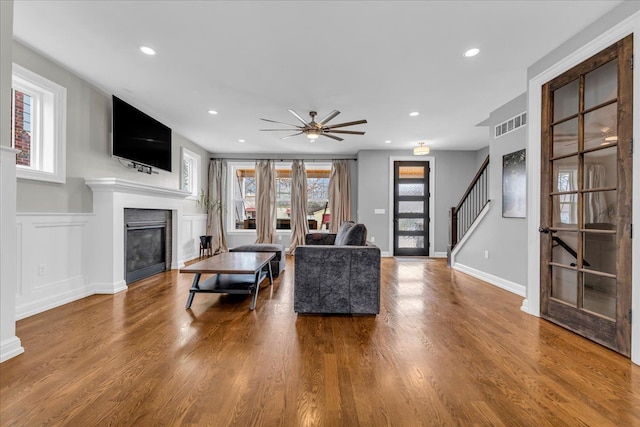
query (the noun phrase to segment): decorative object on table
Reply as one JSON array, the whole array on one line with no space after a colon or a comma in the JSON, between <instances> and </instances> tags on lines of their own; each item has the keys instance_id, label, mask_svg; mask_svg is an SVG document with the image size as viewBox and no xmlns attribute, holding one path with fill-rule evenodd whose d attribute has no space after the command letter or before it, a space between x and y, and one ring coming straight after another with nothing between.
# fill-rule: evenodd
<instances>
[{"instance_id":1,"label":"decorative object on table","mask_svg":"<svg viewBox=\"0 0 640 427\"><path fill-rule=\"evenodd\" d=\"M314 140L321 136L327 137L339 141L344 139L332 134L364 135L366 132L360 131L337 130L339 128L367 123L367 120L359 120L350 122L346 122L332 125L327 125L328 122L337 116L341 112L334 110L318 122L315 122L315 117L318 113L314 111L310 111L311 121L307 122L296 112L290 109L288 111L298 119L303 125L297 125L261 118L261 120L273 123L282 124L292 127L287 129L260 129L260 131L280 131L297 132L279 139L286 139L298 135L305 134L309 140Z\"/></svg>"},{"instance_id":2,"label":"decorative object on table","mask_svg":"<svg viewBox=\"0 0 640 427\"><path fill-rule=\"evenodd\" d=\"M502 199L502 216L506 218L526 218L526 150L523 149L518 151L504 155L503 158L503 165L502 188L503 192Z\"/></svg>"}]
</instances>

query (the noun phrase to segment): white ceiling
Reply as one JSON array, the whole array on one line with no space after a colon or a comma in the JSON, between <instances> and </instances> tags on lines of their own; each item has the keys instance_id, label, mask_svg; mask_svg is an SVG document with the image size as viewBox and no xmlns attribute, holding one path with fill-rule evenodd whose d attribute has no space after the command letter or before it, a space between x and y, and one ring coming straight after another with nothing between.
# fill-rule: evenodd
<instances>
[{"instance_id":1,"label":"white ceiling","mask_svg":"<svg viewBox=\"0 0 640 427\"><path fill-rule=\"evenodd\" d=\"M615 1L255 1L14 1L14 33L16 39L105 90L129 102L212 153L353 153L365 149L409 149L423 139L433 149L478 149L488 145L488 128L475 126L487 118L489 113L526 90L526 68L621 2ZM258 118L297 123L287 109L294 109L306 118L312 109L322 117L333 109L343 112L330 123L366 119L370 123L346 129L367 131L365 136L346 136L342 143L324 137L311 144L304 135L280 141L287 132L261 132L257 129L282 127L264 122ZM149 58L138 51L140 44L155 48L157 55ZM462 56L469 47L479 47L480 55L469 59ZM408 117L410 111L420 111L419 117ZM209 108L220 112L215 116L207 114Z\"/></svg>"}]
</instances>

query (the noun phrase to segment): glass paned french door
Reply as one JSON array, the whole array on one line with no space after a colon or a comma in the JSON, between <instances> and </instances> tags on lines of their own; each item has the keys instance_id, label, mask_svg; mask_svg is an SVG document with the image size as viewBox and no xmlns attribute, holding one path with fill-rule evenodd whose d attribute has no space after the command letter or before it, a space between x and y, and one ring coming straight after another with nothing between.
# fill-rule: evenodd
<instances>
[{"instance_id":1,"label":"glass paned french door","mask_svg":"<svg viewBox=\"0 0 640 427\"><path fill-rule=\"evenodd\" d=\"M549 82L543 86L541 200L541 316L626 355L630 354L631 250L632 158L631 148L632 126L632 35L622 40Z\"/></svg>"},{"instance_id":2,"label":"glass paned french door","mask_svg":"<svg viewBox=\"0 0 640 427\"><path fill-rule=\"evenodd\" d=\"M401 256L429 256L429 162L423 161L394 161L394 255Z\"/></svg>"}]
</instances>

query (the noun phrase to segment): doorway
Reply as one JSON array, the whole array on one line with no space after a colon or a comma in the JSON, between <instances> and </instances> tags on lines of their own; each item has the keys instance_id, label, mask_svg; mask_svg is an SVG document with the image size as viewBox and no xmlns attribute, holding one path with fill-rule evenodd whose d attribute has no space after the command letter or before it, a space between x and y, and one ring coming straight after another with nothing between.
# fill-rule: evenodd
<instances>
[{"instance_id":1,"label":"doorway","mask_svg":"<svg viewBox=\"0 0 640 427\"><path fill-rule=\"evenodd\" d=\"M394 161L393 210L393 252L395 256L428 256L430 245L429 227L430 223L429 210L430 185L429 187L430 161Z\"/></svg>"},{"instance_id":2,"label":"doorway","mask_svg":"<svg viewBox=\"0 0 640 427\"><path fill-rule=\"evenodd\" d=\"M540 308L542 317L629 357L631 342L631 274L632 160L632 36L628 36L542 86L541 218Z\"/></svg>"}]
</instances>

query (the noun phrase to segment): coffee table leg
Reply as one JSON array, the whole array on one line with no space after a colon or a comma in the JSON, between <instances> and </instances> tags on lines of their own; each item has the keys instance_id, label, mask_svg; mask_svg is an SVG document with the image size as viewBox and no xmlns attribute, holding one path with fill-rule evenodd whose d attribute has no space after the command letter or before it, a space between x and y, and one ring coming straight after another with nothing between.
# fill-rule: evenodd
<instances>
[{"instance_id":1,"label":"coffee table leg","mask_svg":"<svg viewBox=\"0 0 640 427\"><path fill-rule=\"evenodd\" d=\"M254 279L255 285L255 289L250 306L250 310L254 310L256 305L258 294L259 289L259 285L260 271L259 271L255 273L255 281Z\"/></svg>"},{"instance_id":2,"label":"coffee table leg","mask_svg":"<svg viewBox=\"0 0 640 427\"><path fill-rule=\"evenodd\" d=\"M273 279L271 263L270 261L268 264L269 273L269 277L270 285L273 285Z\"/></svg>"},{"instance_id":3,"label":"coffee table leg","mask_svg":"<svg viewBox=\"0 0 640 427\"><path fill-rule=\"evenodd\" d=\"M186 305L186 309L190 308L195 295L196 290L199 290L199 282L201 275L200 273L196 273L193 281L192 284L189 295Z\"/></svg>"}]
</instances>

